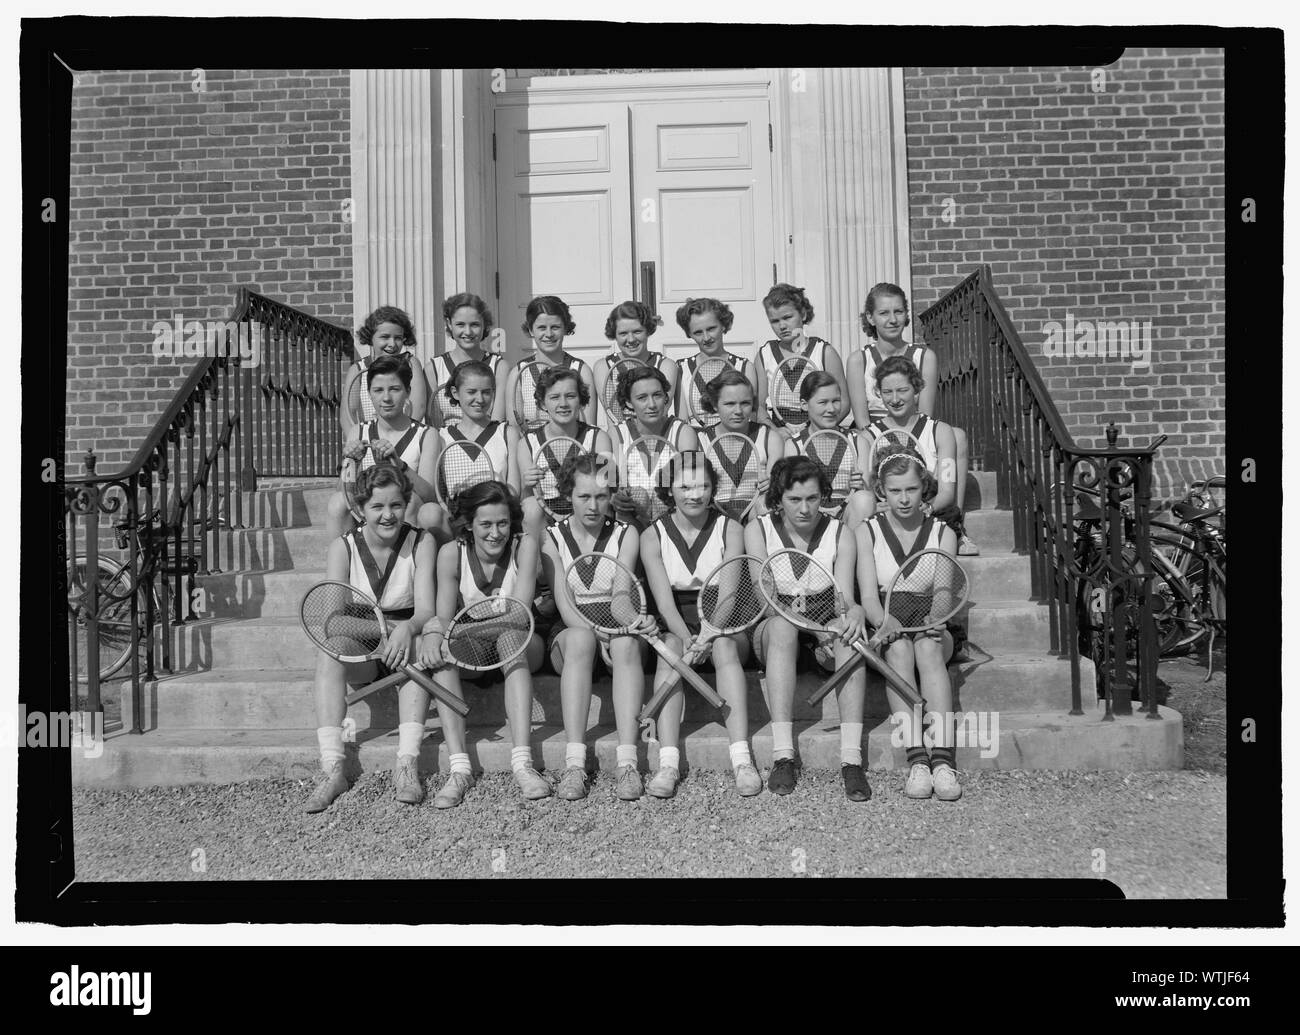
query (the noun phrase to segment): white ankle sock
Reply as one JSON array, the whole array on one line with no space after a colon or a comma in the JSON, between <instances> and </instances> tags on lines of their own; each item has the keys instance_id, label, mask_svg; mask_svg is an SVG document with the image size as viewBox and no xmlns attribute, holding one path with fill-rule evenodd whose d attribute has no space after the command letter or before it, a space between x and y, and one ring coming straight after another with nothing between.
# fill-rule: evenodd
<instances>
[{"instance_id":1,"label":"white ankle sock","mask_svg":"<svg viewBox=\"0 0 1300 1035\"><path fill-rule=\"evenodd\" d=\"M420 745L424 735L425 727L423 722L401 722L398 727L399 739L397 754L403 756L419 757Z\"/></svg>"},{"instance_id":2,"label":"white ankle sock","mask_svg":"<svg viewBox=\"0 0 1300 1035\"><path fill-rule=\"evenodd\" d=\"M616 761L619 768L629 765L635 767L637 764L637 747L635 744L629 745L619 744L616 750Z\"/></svg>"},{"instance_id":3,"label":"white ankle sock","mask_svg":"<svg viewBox=\"0 0 1300 1035\"><path fill-rule=\"evenodd\" d=\"M671 767L680 769L680 756L678 748L673 748L661 747L659 753L659 767Z\"/></svg>"},{"instance_id":4,"label":"white ankle sock","mask_svg":"<svg viewBox=\"0 0 1300 1035\"><path fill-rule=\"evenodd\" d=\"M861 745L863 728L863 723L846 723L841 723L840 735L841 745L841 764L861 765L863 760Z\"/></svg>"},{"instance_id":5,"label":"white ankle sock","mask_svg":"<svg viewBox=\"0 0 1300 1035\"><path fill-rule=\"evenodd\" d=\"M344 760L345 756L342 726L324 726L316 729L322 769L327 772L335 762Z\"/></svg>"},{"instance_id":6,"label":"white ankle sock","mask_svg":"<svg viewBox=\"0 0 1300 1035\"><path fill-rule=\"evenodd\" d=\"M743 764L752 764L752 759L750 750L746 741L740 741L729 744L729 751L730 759L733 769Z\"/></svg>"},{"instance_id":7,"label":"white ankle sock","mask_svg":"<svg viewBox=\"0 0 1300 1035\"><path fill-rule=\"evenodd\" d=\"M511 752L511 763L512 771L516 772L522 769L533 768L533 763L530 747L525 746L521 747L514 747Z\"/></svg>"},{"instance_id":8,"label":"white ankle sock","mask_svg":"<svg viewBox=\"0 0 1300 1035\"><path fill-rule=\"evenodd\" d=\"M449 769L452 774L458 772L468 775L473 774L468 753L454 753L449 755Z\"/></svg>"},{"instance_id":9,"label":"white ankle sock","mask_svg":"<svg viewBox=\"0 0 1300 1035\"><path fill-rule=\"evenodd\" d=\"M789 722L771 722L773 745L773 758L793 758L795 754L793 740L793 721Z\"/></svg>"},{"instance_id":10,"label":"white ankle sock","mask_svg":"<svg viewBox=\"0 0 1300 1035\"><path fill-rule=\"evenodd\" d=\"M585 743L579 742L566 742L565 759L565 764L566 768L571 767L584 768L586 759L586 750Z\"/></svg>"}]
</instances>

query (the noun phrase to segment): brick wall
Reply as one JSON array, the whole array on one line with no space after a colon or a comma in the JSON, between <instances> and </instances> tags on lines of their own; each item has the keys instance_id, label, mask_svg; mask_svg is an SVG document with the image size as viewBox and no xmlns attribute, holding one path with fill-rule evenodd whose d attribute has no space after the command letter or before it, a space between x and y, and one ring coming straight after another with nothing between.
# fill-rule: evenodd
<instances>
[{"instance_id":1,"label":"brick wall","mask_svg":"<svg viewBox=\"0 0 1300 1035\"><path fill-rule=\"evenodd\" d=\"M1158 432L1171 435L1161 453L1165 483L1221 465L1224 440L1224 196L1223 63L1221 50L1130 50L1106 69L906 68L905 83L914 313L921 312L980 263L990 264L996 287L1072 432L1084 444L1104 442L1098 424L1112 419L1121 425L1124 443L1144 442ZM1152 345L1149 366L1135 366L1127 359L1047 355L1054 322L1064 331L1072 317L1076 341L1085 334L1076 321L1151 321Z\"/></svg>"},{"instance_id":2,"label":"brick wall","mask_svg":"<svg viewBox=\"0 0 1300 1035\"><path fill-rule=\"evenodd\" d=\"M70 473L81 473L81 455L93 445L104 473L127 461L196 360L158 360L153 353L153 324L181 312L186 319L205 320L227 317L242 285L346 327L352 319L350 225L342 221L343 200L350 195L349 76L347 70L205 70L202 91L193 90L194 75L181 71L83 72L73 94L68 340L67 449Z\"/></svg>"}]
</instances>

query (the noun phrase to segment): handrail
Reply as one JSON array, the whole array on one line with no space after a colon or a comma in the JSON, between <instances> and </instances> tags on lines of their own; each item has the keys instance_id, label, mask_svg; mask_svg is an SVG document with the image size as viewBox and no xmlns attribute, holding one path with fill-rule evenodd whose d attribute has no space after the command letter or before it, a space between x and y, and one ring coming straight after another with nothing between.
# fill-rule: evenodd
<instances>
[{"instance_id":1,"label":"handrail","mask_svg":"<svg viewBox=\"0 0 1300 1035\"><path fill-rule=\"evenodd\" d=\"M1107 427L1105 448L1081 446L1069 431L994 286L990 267L983 264L918 316L927 340L940 356L937 415L966 429L972 464L998 473L998 505L1011 509L1016 549L1030 555L1032 596L1048 606L1052 649L1071 660L1073 713L1082 714L1080 654L1075 605L1079 593L1092 586L1106 588L1099 679L1106 690L1106 717L1132 714L1129 688L1136 685L1149 718L1159 716L1155 698L1155 637L1152 611L1150 518L1152 459L1164 436L1143 447L1118 447L1118 428ZM1104 550L1083 569L1074 543L1075 492L1093 489L1099 494ZM1053 491L1056 484L1065 484L1064 494ZM1132 513L1125 515L1125 499L1131 503ZM1136 658L1130 654L1136 632Z\"/></svg>"},{"instance_id":2,"label":"handrail","mask_svg":"<svg viewBox=\"0 0 1300 1035\"><path fill-rule=\"evenodd\" d=\"M100 675L116 669L115 658L101 657L101 634L106 634L114 652L124 642L129 648L133 732L144 732L142 680L154 679L156 655L164 669L172 670L170 627L202 617L204 596L195 593L194 576L222 571L223 541L228 559L236 546L222 535L244 527L244 497L263 475L327 475L336 473L341 437L338 416L342 373L352 356L352 333L242 287L228 319L183 325L189 335L184 347L199 346L202 354L128 462L114 473L98 473L93 449L86 455L84 475L64 478L68 541L70 667L74 682L86 682L86 708L101 712ZM120 513L118 543L127 553L121 564L101 561L102 516Z\"/></svg>"}]
</instances>

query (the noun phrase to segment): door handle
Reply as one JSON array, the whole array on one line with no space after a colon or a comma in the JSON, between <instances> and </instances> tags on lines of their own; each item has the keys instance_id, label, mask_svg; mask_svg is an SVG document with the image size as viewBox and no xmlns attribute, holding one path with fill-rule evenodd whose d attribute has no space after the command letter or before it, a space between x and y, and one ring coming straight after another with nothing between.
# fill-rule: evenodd
<instances>
[{"instance_id":1,"label":"door handle","mask_svg":"<svg viewBox=\"0 0 1300 1035\"><path fill-rule=\"evenodd\" d=\"M640 301L654 309L657 308L657 301L655 271L655 261L642 261L640 265Z\"/></svg>"}]
</instances>

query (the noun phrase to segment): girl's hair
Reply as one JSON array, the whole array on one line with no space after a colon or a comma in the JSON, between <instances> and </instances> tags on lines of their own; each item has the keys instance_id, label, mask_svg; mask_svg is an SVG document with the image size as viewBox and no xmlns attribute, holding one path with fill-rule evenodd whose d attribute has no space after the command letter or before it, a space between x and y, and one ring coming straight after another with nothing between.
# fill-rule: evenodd
<instances>
[{"instance_id":1,"label":"girl's hair","mask_svg":"<svg viewBox=\"0 0 1300 1035\"><path fill-rule=\"evenodd\" d=\"M670 388L667 378L658 368L644 366L636 368L620 379L617 389L617 400L623 408L631 408L631 394L633 386L638 382L649 379L656 380L667 396Z\"/></svg>"},{"instance_id":2,"label":"girl's hair","mask_svg":"<svg viewBox=\"0 0 1300 1035\"><path fill-rule=\"evenodd\" d=\"M564 367L556 365L548 367L537 376L534 392L534 401L541 407L547 394L554 385L566 379L572 379L576 382L580 406L586 407L590 400L590 393L577 368Z\"/></svg>"},{"instance_id":3,"label":"girl's hair","mask_svg":"<svg viewBox=\"0 0 1300 1035\"><path fill-rule=\"evenodd\" d=\"M645 330L648 337L652 335L663 322L662 318L648 305L642 302L628 300L614 307L610 312L605 323L604 334L607 339L615 340L618 321L624 319L637 320Z\"/></svg>"},{"instance_id":4,"label":"girl's hair","mask_svg":"<svg viewBox=\"0 0 1300 1035\"><path fill-rule=\"evenodd\" d=\"M769 511L775 511L780 507L782 498L786 492L795 485L811 480L818 482L822 498L829 499L832 489L832 484L824 466L805 454L794 457L785 457L777 461L772 470L769 486L765 498Z\"/></svg>"},{"instance_id":5,"label":"girl's hair","mask_svg":"<svg viewBox=\"0 0 1300 1035\"><path fill-rule=\"evenodd\" d=\"M786 304L793 306L800 314L803 323L810 323L814 316L814 309L807 297L803 288L797 287L784 283L778 283L771 288L763 300L763 304L766 310L770 311Z\"/></svg>"},{"instance_id":6,"label":"girl's hair","mask_svg":"<svg viewBox=\"0 0 1300 1035\"><path fill-rule=\"evenodd\" d=\"M565 458L557 475L557 490L560 497L565 498L570 497L575 489L577 476L581 474L596 477L600 476L608 464L608 459L594 452L576 451Z\"/></svg>"},{"instance_id":7,"label":"girl's hair","mask_svg":"<svg viewBox=\"0 0 1300 1035\"><path fill-rule=\"evenodd\" d=\"M384 323L391 323L399 325L403 329L404 349L414 350L417 343L414 328L409 316L399 308L391 306L380 306L370 313L357 332L357 337L362 344L369 348L375 331Z\"/></svg>"},{"instance_id":8,"label":"girl's hair","mask_svg":"<svg viewBox=\"0 0 1300 1035\"><path fill-rule=\"evenodd\" d=\"M886 377L895 374L902 374L906 376L917 394L921 392L925 386L925 382L919 370L912 361L901 355L895 355L887 358L875 368L873 378L878 390Z\"/></svg>"},{"instance_id":9,"label":"girl's hair","mask_svg":"<svg viewBox=\"0 0 1300 1035\"><path fill-rule=\"evenodd\" d=\"M374 377L382 375L396 375L402 382L409 393L411 388L413 375L410 363L406 357L384 355L375 360L368 368L368 384L373 382Z\"/></svg>"},{"instance_id":10,"label":"girl's hair","mask_svg":"<svg viewBox=\"0 0 1300 1035\"><path fill-rule=\"evenodd\" d=\"M731 386L743 385L749 390L752 403L753 399L753 386L745 376L740 371L733 367L728 367L706 384L701 403L706 412L716 413L718 401L723 390Z\"/></svg>"},{"instance_id":11,"label":"girl's hair","mask_svg":"<svg viewBox=\"0 0 1300 1035\"><path fill-rule=\"evenodd\" d=\"M938 482L934 475L926 466L922 457L911 448L900 448L897 452L886 455L872 473L869 484L879 499L884 499L881 490L886 476L907 474L915 469L921 482L923 502L931 502L937 494Z\"/></svg>"},{"instance_id":12,"label":"girl's hair","mask_svg":"<svg viewBox=\"0 0 1300 1035\"><path fill-rule=\"evenodd\" d=\"M524 333L531 335L533 325L540 315L558 316L562 321L566 335L573 334L576 329L576 325L572 319L569 308L563 300L556 296L536 296L529 302L525 312L525 320L522 326Z\"/></svg>"},{"instance_id":13,"label":"girl's hair","mask_svg":"<svg viewBox=\"0 0 1300 1035\"><path fill-rule=\"evenodd\" d=\"M475 484L452 498L450 506L452 527L456 536L468 542L472 539L471 527L478 509L491 505L507 505L510 518L510 532L512 536L520 534L523 528L523 510L521 504L507 485L499 481L486 481Z\"/></svg>"},{"instance_id":14,"label":"girl's hair","mask_svg":"<svg viewBox=\"0 0 1300 1035\"><path fill-rule=\"evenodd\" d=\"M716 493L717 483L717 475L714 467L704 451L696 450L687 450L675 455L670 459L667 472L668 476L667 486L671 488L681 470L692 471L699 469L701 464L709 482L711 499Z\"/></svg>"},{"instance_id":15,"label":"girl's hair","mask_svg":"<svg viewBox=\"0 0 1300 1035\"><path fill-rule=\"evenodd\" d=\"M495 386L495 375L491 367L485 361L468 361L458 365L443 390L446 397L449 401L454 403L458 402L457 394L464 380L471 376L480 376L485 378Z\"/></svg>"},{"instance_id":16,"label":"girl's hair","mask_svg":"<svg viewBox=\"0 0 1300 1035\"><path fill-rule=\"evenodd\" d=\"M874 310L877 302L886 297L900 297L903 301L905 316L904 326L910 325L910 318L907 297L902 288L894 284L883 282L875 285L868 292L860 318L863 330L872 338L877 338L878 334L874 326L869 322L868 317Z\"/></svg>"},{"instance_id":17,"label":"girl's hair","mask_svg":"<svg viewBox=\"0 0 1300 1035\"><path fill-rule=\"evenodd\" d=\"M388 461L384 461L362 471L358 474L353 495L357 503L363 506L377 489L391 485L397 485L405 502L409 504L412 496L412 486L404 471Z\"/></svg>"},{"instance_id":18,"label":"girl's hair","mask_svg":"<svg viewBox=\"0 0 1300 1035\"><path fill-rule=\"evenodd\" d=\"M801 385L800 394L802 401L809 402L818 390L825 387L832 386L838 387L838 383L834 376L824 370L815 370L808 374Z\"/></svg>"},{"instance_id":19,"label":"girl's hair","mask_svg":"<svg viewBox=\"0 0 1300 1035\"><path fill-rule=\"evenodd\" d=\"M466 292L462 292L452 296L444 301L442 308L442 314L445 321L450 322L451 318L458 309L468 307L475 309L479 314L484 323L483 336L485 338L494 325L494 320L491 312L484 300L475 294Z\"/></svg>"},{"instance_id":20,"label":"girl's hair","mask_svg":"<svg viewBox=\"0 0 1300 1035\"><path fill-rule=\"evenodd\" d=\"M686 335L690 337L690 322L693 317L712 311L721 325L724 333L729 332L734 322L734 316L729 306L719 300L712 298L688 298L682 306L678 308L675 315L676 321Z\"/></svg>"}]
</instances>

